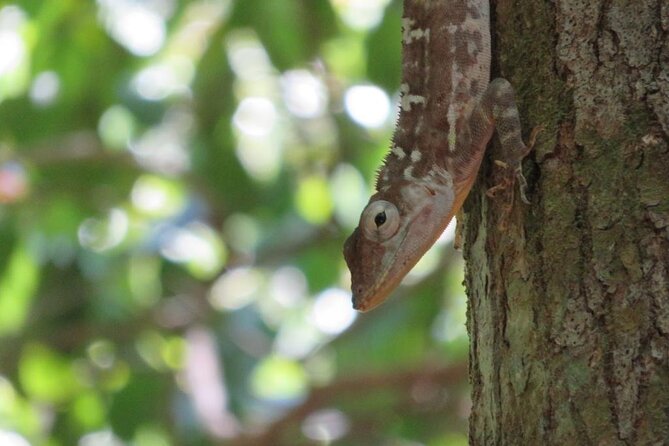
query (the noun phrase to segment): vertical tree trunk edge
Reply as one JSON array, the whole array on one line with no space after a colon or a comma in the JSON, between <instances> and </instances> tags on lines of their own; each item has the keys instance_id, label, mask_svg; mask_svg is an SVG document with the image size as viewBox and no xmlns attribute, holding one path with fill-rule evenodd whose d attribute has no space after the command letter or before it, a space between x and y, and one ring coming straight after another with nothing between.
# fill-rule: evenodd
<instances>
[{"instance_id":1,"label":"vertical tree trunk edge","mask_svg":"<svg viewBox=\"0 0 669 446\"><path fill-rule=\"evenodd\" d=\"M564 0L553 2L540 0L492 1L495 68L493 75L507 78L515 88L527 136L533 126L544 126L534 152L524 164L532 206L523 205L517 196L504 222L509 195L488 199L484 191L495 184L497 173L488 156L477 184L465 205L466 219L464 238L472 394L470 445L596 444L600 445L669 444L669 3L665 0Z\"/></svg>"}]
</instances>

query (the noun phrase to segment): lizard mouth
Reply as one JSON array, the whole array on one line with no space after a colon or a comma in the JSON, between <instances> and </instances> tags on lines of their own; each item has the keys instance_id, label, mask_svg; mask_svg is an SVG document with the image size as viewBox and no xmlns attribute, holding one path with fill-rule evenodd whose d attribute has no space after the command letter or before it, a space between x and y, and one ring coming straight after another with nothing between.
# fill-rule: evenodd
<instances>
[{"instance_id":1,"label":"lizard mouth","mask_svg":"<svg viewBox=\"0 0 669 446\"><path fill-rule=\"evenodd\" d=\"M398 256L405 244L409 231L405 231L404 235L401 240L398 248L395 252L388 266L382 270L382 273L376 281L374 286L366 290L361 287L354 287L352 299L354 309L361 312L366 312L371 310L383 303L392 291L401 281L411 268L415 262L411 263L405 262L407 268L394 276L396 278L386 283L386 279L390 271L395 267Z\"/></svg>"},{"instance_id":2,"label":"lizard mouth","mask_svg":"<svg viewBox=\"0 0 669 446\"><path fill-rule=\"evenodd\" d=\"M352 289L353 308L362 312L370 311L383 303L389 295L399 284L441 234L454 215L454 210L459 209L466 195L467 188L454 187L450 180L442 185L429 188L424 186L427 199L402 228L402 237L388 260L386 265L382 265L379 273L375 275L375 280L371 281L373 285L366 289L359 283L354 283Z\"/></svg>"},{"instance_id":3,"label":"lizard mouth","mask_svg":"<svg viewBox=\"0 0 669 446\"><path fill-rule=\"evenodd\" d=\"M352 290L353 308L361 312L367 312L382 304L388 296L399 284L441 234L447 225L453 217L452 201L443 207L449 210L443 214L438 209L436 214L430 209L423 209L410 220L399 243L388 264L380 273L372 286L366 290L359 285L353 285Z\"/></svg>"},{"instance_id":4,"label":"lizard mouth","mask_svg":"<svg viewBox=\"0 0 669 446\"><path fill-rule=\"evenodd\" d=\"M370 311L385 302L389 294L394 290L432 244L435 240L414 233L411 228L422 228L426 225L420 219L427 220L431 213L421 210L409 222L399 243L387 267L382 270L374 285L367 290L361 288L353 290L353 309L362 312ZM415 237L419 242L407 248L407 240L411 240ZM392 280L386 280L393 269ZM400 254L405 260L399 262ZM437 231L437 237L443 231Z\"/></svg>"}]
</instances>

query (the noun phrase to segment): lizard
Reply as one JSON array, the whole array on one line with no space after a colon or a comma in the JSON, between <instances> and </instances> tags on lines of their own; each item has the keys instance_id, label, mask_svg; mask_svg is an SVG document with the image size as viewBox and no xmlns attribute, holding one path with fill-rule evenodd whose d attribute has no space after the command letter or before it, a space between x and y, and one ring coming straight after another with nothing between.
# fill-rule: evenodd
<instances>
[{"instance_id":1,"label":"lizard","mask_svg":"<svg viewBox=\"0 0 669 446\"><path fill-rule=\"evenodd\" d=\"M503 183L490 189L488 195L518 183L522 201L529 204L525 194L527 183L523 176L521 163L533 144L525 145L522 139L519 115L510 83L501 77L489 82L491 57L489 0L405 0L402 21L402 79L400 87L400 110L389 151L377 175L375 191L361 214L358 225L344 244L344 257L350 271L353 307L360 312L368 311L383 303L423 255L429 249L462 206L477 176L487 146L495 129L499 137L503 161L494 161L507 171Z\"/></svg>"}]
</instances>

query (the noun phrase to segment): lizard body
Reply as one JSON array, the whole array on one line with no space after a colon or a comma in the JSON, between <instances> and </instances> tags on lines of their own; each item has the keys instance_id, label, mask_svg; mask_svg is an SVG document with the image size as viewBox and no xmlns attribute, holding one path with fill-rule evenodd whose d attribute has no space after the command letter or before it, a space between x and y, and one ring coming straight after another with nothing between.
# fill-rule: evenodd
<instances>
[{"instance_id":1,"label":"lizard body","mask_svg":"<svg viewBox=\"0 0 669 446\"><path fill-rule=\"evenodd\" d=\"M405 0L402 31L403 50L400 112L391 147L379 172L375 191L361 215L359 225L344 244L344 256L351 272L353 307L366 312L382 303L435 241L462 205L474 182L488 142L496 128L501 142L506 165L520 181L522 194L525 183L519 165L528 150L522 140L518 113L510 84L502 78L489 83L490 59L489 0Z\"/></svg>"}]
</instances>

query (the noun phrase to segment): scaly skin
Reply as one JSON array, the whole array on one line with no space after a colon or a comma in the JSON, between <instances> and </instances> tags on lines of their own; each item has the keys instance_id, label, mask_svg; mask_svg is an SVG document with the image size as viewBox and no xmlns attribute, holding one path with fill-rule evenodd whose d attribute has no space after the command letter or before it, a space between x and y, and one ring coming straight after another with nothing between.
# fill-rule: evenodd
<instances>
[{"instance_id":1,"label":"scaly skin","mask_svg":"<svg viewBox=\"0 0 669 446\"><path fill-rule=\"evenodd\" d=\"M528 151L521 138L521 129L512 87L505 79L497 79L489 84L490 58L489 0L405 0L403 24L403 80L401 86L401 109L391 148L379 173L376 190L362 214L359 225L345 243L344 256L351 272L353 305L358 311L368 311L383 303L404 277L436 240L463 204L476 178L487 144L496 128L501 142L505 165L520 181L522 199L525 182L522 176L520 163Z\"/></svg>"}]
</instances>

